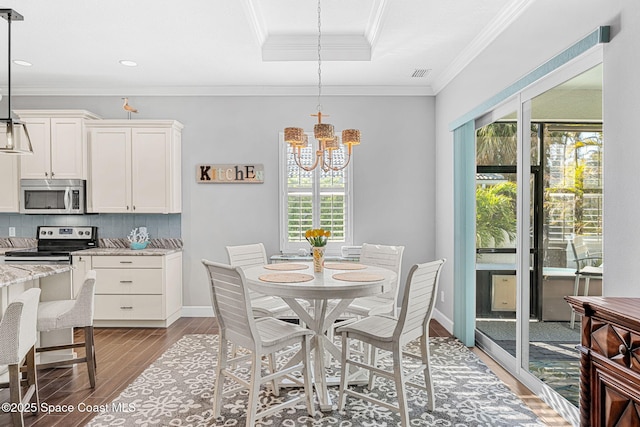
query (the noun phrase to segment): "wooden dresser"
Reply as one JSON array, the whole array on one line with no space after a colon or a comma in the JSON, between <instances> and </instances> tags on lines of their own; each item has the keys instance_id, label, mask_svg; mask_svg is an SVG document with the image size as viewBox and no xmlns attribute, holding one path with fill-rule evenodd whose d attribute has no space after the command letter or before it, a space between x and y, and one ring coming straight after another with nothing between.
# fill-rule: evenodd
<instances>
[{"instance_id":1,"label":"wooden dresser","mask_svg":"<svg viewBox=\"0 0 640 427\"><path fill-rule=\"evenodd\" d=\"M581 329L580 362L580 410L581 426L640 426L640 298L602 297L575 297L569 296L565 298L575 311L583 316Z\"/></svg>"}]
</instances>

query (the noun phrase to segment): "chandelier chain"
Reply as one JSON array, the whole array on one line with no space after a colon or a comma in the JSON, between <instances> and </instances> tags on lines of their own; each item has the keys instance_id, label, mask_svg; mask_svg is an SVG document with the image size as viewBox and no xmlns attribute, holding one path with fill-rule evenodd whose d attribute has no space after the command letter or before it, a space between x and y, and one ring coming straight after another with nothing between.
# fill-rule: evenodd
<instances>
[{"instance_id":1,"label":"chandelier chain","mask_svg":"<svg viewBox=\"0 0 640 427\"><path fill-rule=\"evenodd\" d=\"M321 54L321 0L318 0L317 12L318 20L318 47L317 51L318 55L318 96L317 111L321 112L322 108L321 101L322 87Z\"/></svg>"}]
</instances>

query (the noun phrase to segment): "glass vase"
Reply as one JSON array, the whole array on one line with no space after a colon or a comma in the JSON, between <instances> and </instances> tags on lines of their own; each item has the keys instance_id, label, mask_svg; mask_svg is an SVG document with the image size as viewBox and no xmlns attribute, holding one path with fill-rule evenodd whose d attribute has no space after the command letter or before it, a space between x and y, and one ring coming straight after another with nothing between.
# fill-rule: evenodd
<instances>
[{"instance_id":1,"label":"glass vase","mask_svg":"<svg viewBox=\"0 0 640 427\"><path fill-rule=\"evenodd\" d=\"M325 247L312 247L313 261L314 268L314 272L318 273L322 273L323 272L324 264L324 259Z\"/></svg>"}]
</instances>

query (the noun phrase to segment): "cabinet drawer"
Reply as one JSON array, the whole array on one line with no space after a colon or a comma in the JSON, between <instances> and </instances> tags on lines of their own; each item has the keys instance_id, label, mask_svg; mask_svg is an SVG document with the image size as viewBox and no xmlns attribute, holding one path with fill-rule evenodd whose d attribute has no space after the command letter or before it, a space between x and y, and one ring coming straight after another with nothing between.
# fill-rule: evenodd
<instances>
[{"instance_id":1,"label":"cabinet drawer","mask_svg":"<svg viewBox=\"0 0 640 427\"><path fill-rule=\"evenodd\" d=\"M125 268L162 268L162 256L145 256L142 255L138 256L94 256L92 259L92 268L116 268L120 269Z\"/></svg>"},{"instance_id":2,"label":"cabinet drawer","mask_svg":"<svg viewBox=\"0 0 640 427\"><path fill-rule=\"evenodd\" d=\"M160 295L95 295L95 301L94 320L164 320L163 303L163 297Z\"/></svg>"},{"instance_id":3,"label":"cabinet drawer","mask_svg":"<svg viewBox=\"0 0 640 427\"><path fill-rule=\"evenodd\" d=\"M163 271L160 269L134 269L127 268L123 269L96 269L96 294L163 294Z\"/></svg>"}]
</instances>

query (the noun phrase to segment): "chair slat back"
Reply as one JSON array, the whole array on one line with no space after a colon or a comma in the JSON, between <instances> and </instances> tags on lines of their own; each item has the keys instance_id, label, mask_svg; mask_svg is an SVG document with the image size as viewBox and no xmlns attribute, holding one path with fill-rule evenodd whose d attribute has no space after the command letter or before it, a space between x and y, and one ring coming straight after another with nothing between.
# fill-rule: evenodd
<instances>
[{"instance_id":1,"label":"chair slat back","mask_svg":"<svg viewBox=\"0 0 640 427\"><path fill-rule=\"evenodd\" d=\"M233 246L227 246L226 248L229 259L229 264L234 267L243 267L267 264L266 252L263 244L261 243L254 244Z\"/></svg>"},{"instance_id":2,"label":"chair slat back","mask_svg":"<svg viewBox=\"0 0 640 427\"><path fill-rule=\"evenodd\" d=\"M41 289L37 288L31 288L21 294L8 305L0 322L0 361L0 365L12 365L19 364L32 346L36 343L37 337L37 313Z\"/></svg>"},{"instance_id":3,"label":"chair slat back","mask_svg":"<svg viewBox=\"0 0 640 427\"><path fill-rule=\"evenodd\" d=\"M256 342L260 338L254 323L248 292L244 284L244 277L241 269L227 265L206 260L201 260L207 270L210 280L211 298L214 311L218 321L221 335L230 341L252 350L256 350Z\"/></svg>"},{"instance_id":4,"label":"chair slat back","mask_svg":"<svg viewBox=\"0 0 640 427\"><path fill-rule=\"evenodd\" d=\"M410 270L404 292L402 304L398 322L394 334L394 339L400 340L401 336L408 339L412 339L422 334L423 328L427 327L430 320L435 303L440 273L445 260L444 258L439 260L415 265Z\"/></svg>"},{"instance_id":5,"label":"chair slat back","mask_svg":"<svg viewBox=\"0 0 640 427\"><path fill-rule=\"evenodd\" d=\"M401 268L404 246L392 246L373 244L363 243L359 262L365 265L377 266L389 269L393 271L397 274L397 278L391 285L391 290L382 294L382 296L397 301L399 289L399 284L401 273Z\"/></svg>"}]
</instances>

